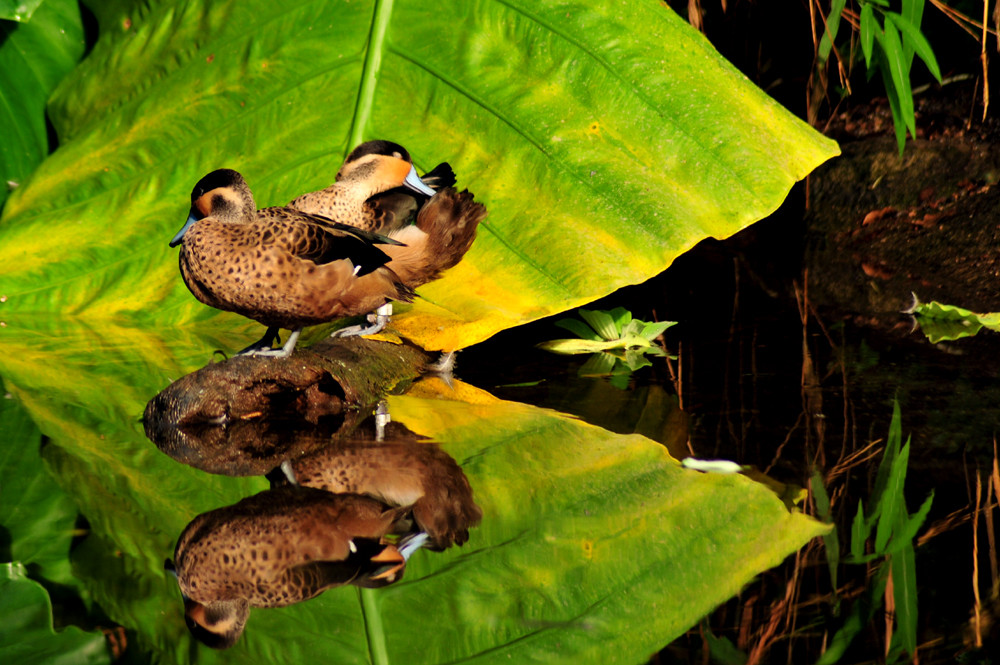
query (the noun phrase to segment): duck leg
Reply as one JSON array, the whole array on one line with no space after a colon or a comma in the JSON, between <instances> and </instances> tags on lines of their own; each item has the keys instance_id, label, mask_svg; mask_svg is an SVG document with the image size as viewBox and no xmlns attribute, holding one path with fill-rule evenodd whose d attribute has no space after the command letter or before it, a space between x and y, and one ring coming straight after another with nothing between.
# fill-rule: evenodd
<instances>
[{"instance_id":1,"label":"duck leg","mask_svg":"<svg viewBox=\"0 0 1000 665\"><path fill-rule=\"evenodd\" d=\"M392 312L392 304L388 302L377 308L368 318L372 325L365 327L360 325L350 326L334 332L331 337L342 337L372 335L381 331L390 320Z\"/></svg>"},{"instance_id":2,"label":"duck leg","mask_svg":"<svg viewBox=\"0 0 1000 665\"><path fill-rule=\"evenodd\" d=\"M302 328L298 328L292 331L284 345L276 349L271 347L276 340L280 343L279 333L281 328L275 327L269 327L262 338L241 351L237 355L263 356L270 357L286 357L290 355L294 349L301 332Z\"/></svg>"},{"instance_id":3,"label":"duck leg","mask_svg":"<svg viewBox=\"0 0 1000 665\"><path fill-rule=\"evenodd\" d=\"M267 348L254 352L253 355L260 356L284 358L290 356L295 347L298 339L303 328L297 328L291 332L287 340L283 346L277 349Z\"/></svg>"},{"instance_id":4,"label":"duck leg","mask_svg":"<svg viewBox=\"0 0 1000 665\"><path fill-rule=\"evenodd\" d=\"M387 404L385 400L380 400L376 409L374 422L375 426L375 441L382 442L385 438L385 429L389 422L391 422L391 417L389 413Z\"/></svg>"},{"instance_id":5,"label":"duck leg","mask_svg":"<svg viewBox=\"0 0 1000 665\"><path fill-rule=\"evenodd\" d=\"M271 348L275 340L280 341L279 333L281 328L275 327L268 327L262 338L238 352L236 355L255 355L261 351Z\"/></svg>"}]
</instances>

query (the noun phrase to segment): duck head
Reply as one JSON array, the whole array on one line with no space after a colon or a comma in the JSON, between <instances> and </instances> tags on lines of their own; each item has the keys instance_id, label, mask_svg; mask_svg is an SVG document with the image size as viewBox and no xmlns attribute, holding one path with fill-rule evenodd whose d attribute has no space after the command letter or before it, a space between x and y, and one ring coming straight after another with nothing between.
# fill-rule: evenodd
<instances>
[{"instance_id":1,"label":"duck head","mask_svg":"<svg viewBox=\"0 0 1000 665\"><path fill-rule=\"evenodd\" d=\"M256 208L250 189L240 172L230 169L219 169L203 177L192 190L190 212L185 224L170 242L170 247L174 247L181 243L184 235L194 223L206 217L211 216L224 222L239 222L253 219Z\"/></svg>"},{"instance_id":2,"label":"duck head","mask_svg":"<svg viewBox=\"0 0 1000 665\"><path fill-rule=\"evenodd\" d=\"M239 599L202 604L190 598L182 591L181 593L185 609L185 622L192 635L205 645L215 649L223 650L233 646L243 632L250 610L247 599ZM179 583L179 579L175 563L169 558L164 561L164 569Z\"/></svg>"},{"instance_id":3,"label":"duck head","mask_svg":"<svg viewBox=\"0 0 1000 665\"><path fill-rule=\"evenodd\" d=\"M336 176L336 181L344 185L356 186L365 190L365 198L401 186L427 196L434 196L435 190L424 184L418 175L407 150L400 145L389 141L375 140L361 144L350 153Z\"/></svg>"},{"instance_id":4,"label":"duck head","mask_svg":"<svg viewBox=\"0 0 1000 665\"><path fill-rule=\"evenodd\" d=\"M230 648L236 643L243 631L250 612L249 602L245 599L238 599L227 601L218 601L207 604L203 604L186 597L184 597L185 621L189 630L200 642L212 648L221 650Z\"/></svg>"}]
</instances>

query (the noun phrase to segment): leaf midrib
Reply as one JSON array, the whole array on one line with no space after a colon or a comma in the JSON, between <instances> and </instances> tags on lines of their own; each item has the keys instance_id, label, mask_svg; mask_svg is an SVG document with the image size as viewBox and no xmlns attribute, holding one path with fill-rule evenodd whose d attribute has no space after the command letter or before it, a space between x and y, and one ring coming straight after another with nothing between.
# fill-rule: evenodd
<instances>
[{"instance_id":1,"label":"leaf midrib","mask_svg":"<svg viewBox=\"0 0 1000 665\"><path fill-rule=\"evenodd\" d=\"M385 49L384 44L395 0L375 0L371 27L368 43L365 50L365 59L362 70L359 92L349 136L348 146L355 146L362 142L363 135L371 116L378 75Z\"/></svg>"}]
</instances>

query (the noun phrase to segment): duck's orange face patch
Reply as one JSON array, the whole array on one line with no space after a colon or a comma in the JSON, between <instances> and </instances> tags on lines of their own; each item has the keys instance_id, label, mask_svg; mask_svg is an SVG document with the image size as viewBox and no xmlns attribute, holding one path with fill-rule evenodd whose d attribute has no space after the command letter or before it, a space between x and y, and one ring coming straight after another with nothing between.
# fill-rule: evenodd
<instances>
[{"instance_id":1,"label":"duck's orange face patch","mask_svg":"<svg viewBox=\"0 0 1000 665\"><path fill-rule=\"evenodd\" d=\"M382 156L375 156L375 166L374 179L378 181L381 185L387 188L391 188L401 186L409 173L411 168L411 163L398 157Z\"/></svg>"},{"instance_id":2,"label":"duck's orange face patch","mask_svg":"<svg viewBox=\"0 0 1000 665\"><path fill-rule=\"evenodd\" d=\"M400 157L381 155L367 155L355 161L344 165L338 175L338 180L345 178L357 182L365 182L374 190L381 190L396 187L402 184L410 170L411 166L410 162Z\"/></svg>"},{"instance_id":3,"label":"duck's orange face patch","mask_svg":"<svg viewBox=\"0 0 1000 665\"><path fill-rule=\"evenodd\" d=\"M211 190L203 194L195 200L193 205L199 214L199 219L211 216L218 211L226 209L231 209L238 210L242 204L239 196L232 188L226 187L220 187Z\"/></svg>"}]
</instances>

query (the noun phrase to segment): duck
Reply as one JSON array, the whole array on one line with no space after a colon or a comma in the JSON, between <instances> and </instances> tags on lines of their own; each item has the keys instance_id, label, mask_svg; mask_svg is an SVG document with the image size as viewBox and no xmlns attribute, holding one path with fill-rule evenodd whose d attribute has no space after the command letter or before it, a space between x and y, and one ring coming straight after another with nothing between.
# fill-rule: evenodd
<instances>
[{"instance_id":1,"label":"duck","mask_svg":"<svg viewBox=\"0 0 1000 665\"><path fill-rule=\"evenodd\" d=\"M439 191L455 184L456 178L452 167L446 162L439 164L422 177L418 175L409 152L399 144L384 140L373 140L361 144L353 149L337 172L333 183L322 190L302 194L291 201L288 206L311 214L323 216L354 227L382 233L400 229L414 222L417 210Z\"/></svg>"},{"instance_id":2,"label":"duck","mask_svg":"<svg viewBox=\"0 0 1000 665\"><path fill-rule=\"evenodd\" d=\"M192 190L190 216L170 244L171 248L180 245L179 262L183 280L196 299L214 308L235 312L264 324L268 330L259 341L242 350L241 354L286 357L292 352L303 327L370 312L390 300L412 302L415 292L387 265L392 259L383 249L400 243L381 235L287 207L271 207L258 210L248 184L238 171L220 168L203 177ZM282 327L293 331L283 347L272 349Z\"/></svg>"},{"instance_id":3,"label":"duck","mask_svg":"<svg viewBox=\"0 0 1000 665\"><path fill-rule=\"evenodd\" d=\"M439 277L443 271L457 264L469 249L487 209L466 190L454 190L455 174L448 163L442 163L420 178L405 147L383 140L362 143L350 153L329 187L294 198L288 206L255 210L251 192L241 174L224 168L207 175L192 190L190 215L170 246L183 243L180 258L182 276L189 289L202 303L243 314L269 327L263 338L239 353L285 357L290 355L304 326L375 311L374 326L349 328L334 334L375 334L388 322L392 302L413 302L415 288ZM293 331L282 348L271 349L282 327ZM233 275L233 262L243 269ZM274 271L279 260L284 270Z\"/></svg>"},{"instance_id":4,"label":"duck","mask_svg":"<svg viewBox=\"0 0 1000 665\"><path fill-rule=\"evenodd\" d=\"M352 493L371 497L391 506L410 506L417 527L428 536L427 550L442 551L454 545L462 545L469 540L469 528L480 523L483 512L475 502L469 481L457 462L435 442L417 440L415 435L403 436L394 429L395 434L385 441L341 439L298 457L286 459L280 466L280 473L268 474L274 484L285 482L335 493Z\"/></svg>"},{"instance_id":5,"label":"duck","mask_svg":"<svg viewBox=\"0 0 1000 665\"><path fill-rule=\"evenodd\" d=\"M410 507L390 507L370 497L351 494L333 494L314 488L287 486L262 492L232 505L195 516L179 537L172 560L165 561L165 568L175 576L184 601L186 623L193 636L211 648L224 649L234 646L243 632L252 608L281 607L308 600L331 588L347 584L367 588L381 588L401 579L409 557L426 542L426 534L414 532L407 516Z\"/></svg>"},{"instance_id":6,"label":"duck","mask_svg":"<svg viewBox=\"0 0 1000 665\"><path fill-rule=\"evenodd\" d=\"M389 266L407 287L414 289L440 277L443 272L459 263L471 247L479 225L487 215L486 209L468 190L458 191L453 187L457 178L448 162L439 164L423 176L418 176L409 152L400 144L385 140L373 140L362 143L352 150L328 187L296 197L287 205L304 213L324 216L353 227L382 235L397 242L382 248L390 257ZM391 312L391 302L377 310L373 326L350 328L337 334L374 334L384 327Z\"/></svg>"}]
</instances>

